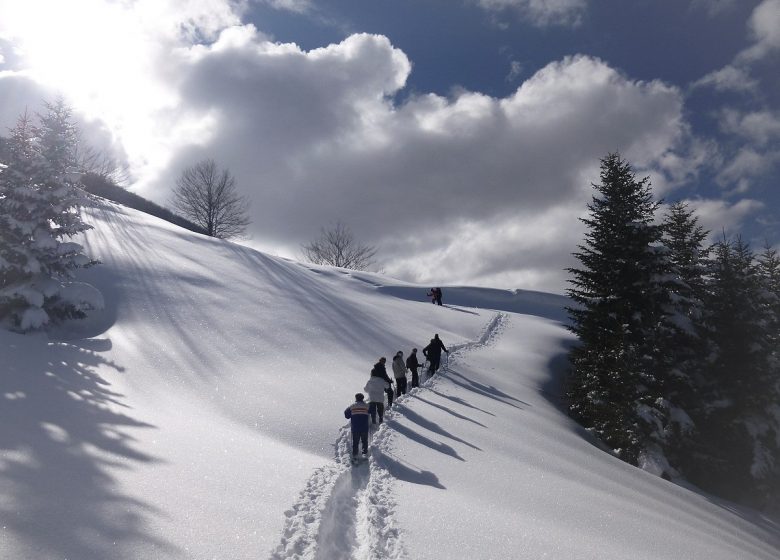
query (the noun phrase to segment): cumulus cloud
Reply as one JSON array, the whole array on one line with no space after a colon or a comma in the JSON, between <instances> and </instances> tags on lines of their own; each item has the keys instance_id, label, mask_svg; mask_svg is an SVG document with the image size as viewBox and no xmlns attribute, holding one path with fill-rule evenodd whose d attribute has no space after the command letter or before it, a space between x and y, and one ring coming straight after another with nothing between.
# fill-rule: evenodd
<instances>
[{"instance_id":1,"label":"cumulus cloud","mask_svg":"<svg viewBox=\"0 0 780 560\"><path fill-rule=\"evenodd\" d=\"M396 102L411 72L412 62L383 35L355 34L338 43L307 51L294 44L275 43L251 25L243 25L230 2L166 3L167 8L154 8L158 3L106 4L124 19L108 20L106 33L127 36L127 73L118 84L101 84L88 75L86 84L66 82L78 106L86 110L106 102L100 113L115 137L122 140L139 181L134 188L147 197L164 203L182 168L209 156L232 170L243 193L251 199L253 244L272 253L293 256L324 227L341 219L364 241L378 246L381 264L388 273L425 283L466 282L563 291L566 266L583 230L578 220L592 194L590 183L598 178L599 158L617 149L639 169L656 170L666 178L668 188L694 174L701 161L684 120L681 91L660 81L634 81L595 57L573 56L546 65L503 99L461 89L448 96L416 94ZM166 14L155 31L141 23L152 13ZM60 63L71 68L77 51L70 50ZM194 11L177 14L184 27L176 25L175 6ZM116 95L117 107L98 96ZM90 25L79 27L90 41Z\"/></svg>"},{"instance_id":2,"label":"cumulus cloud","mask_svg":"<svg viewBox=\"0 0 780 560\"><path fill-rule=\"evenodd\" d=\"M598 159L609 151L620 150L639 167L650 167L669 156L685 135L680 91L660 82L634 82L600 60L580 55L551 63L522 84L512 95L500 99L469 91L458 91L451 96L417 95L398 105L392 98L404 85L412 67L407 57L383 36L360 34L339 43L307 52L292 44L269 43L250 26L227 29L214 44L197 46L181 53L179 87L186 114L212 115L208 134L180 147L162 177L150 178L145 189L152 194L163 185L171 185L182 168L203 157L213 157L231 169L252 202L255 243L263 249L290 255L328 224L342 219L363 239L379 246L386 272L425 282L445 276L465 281L539 282L549 287L551 274L562 287L562 271L581 229L576 218L590 196L590 181L597 177Z\"/></svg>"},{"instance_id":3,"label":"cumulus cloud","mask_svg":"<svg viewBox=\"0 0 780 560\"><path fill-rule=\"evenodd\" d=\"M587 8L587 0L475 0L480 7L491 12L498 12L513 11L521 17L535 25L543 27L552 25L575 26L579 25Z\"/></svg>"}]
</instances>

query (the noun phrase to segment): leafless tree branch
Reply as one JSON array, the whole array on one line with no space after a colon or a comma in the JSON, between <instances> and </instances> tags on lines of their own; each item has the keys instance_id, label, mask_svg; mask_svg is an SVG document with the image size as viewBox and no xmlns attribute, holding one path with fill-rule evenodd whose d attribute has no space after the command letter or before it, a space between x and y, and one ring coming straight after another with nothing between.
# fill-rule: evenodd
<instances>
[{"instance_id":1,"label":"leafless tree branch","mask_svg":"<svg viewBox=\"0 0 780 560\"><path fill-rule=\"evenodd\" d=\"M177 181L171 200L171 205L186 218L204 228L210 236L226 239L243 235L250 222L247 212L248 200L237 193L233 175L226 169L219 169L213 159L207 159L185 169Z\"/></svg>"},{"instance_id":2,"label":"leafless tree branch","mask_svg":"<svg viewBox=\"0 0 780 560\"><path fill-rule=\"evenodd\" d=\"M305 259L315 264L324 264L356 270L366 270L375 262L373 258L377 252L376 247L362 244L356 241L351 231L346 225L339 221L329 230L322 229L321 236L307 245L302 245L302 251Z\"/></svg>"}]
</instances>

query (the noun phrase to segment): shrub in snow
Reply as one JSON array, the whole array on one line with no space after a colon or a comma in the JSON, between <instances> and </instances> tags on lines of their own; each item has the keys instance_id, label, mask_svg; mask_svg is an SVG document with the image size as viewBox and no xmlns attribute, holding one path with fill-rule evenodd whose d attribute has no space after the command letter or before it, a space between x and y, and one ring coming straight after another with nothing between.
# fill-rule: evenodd
<instances>
[{"instance_id":1,"label":"shrub in snow","mask_svg":"<svg viewBox=\"0 0 780 560\"><path fill-rule=\"evenodd\" d=\"M66 239L92 228L81 220L80 205L85 201L83 193L68 174L68 144L72 143L74 126L70 121L70 114L61 102L49 108L49 113L41 119L40 127L32 127L26 114L20 117L9 139L6 157L0 168L0 320L13 329L26 331L40 328L51 321L84 317L88 310L103 308L102 298L96 289L73 283L75 269L93 265L97 262L85 255L82 246Z\"/></svg>"}]
</instances>

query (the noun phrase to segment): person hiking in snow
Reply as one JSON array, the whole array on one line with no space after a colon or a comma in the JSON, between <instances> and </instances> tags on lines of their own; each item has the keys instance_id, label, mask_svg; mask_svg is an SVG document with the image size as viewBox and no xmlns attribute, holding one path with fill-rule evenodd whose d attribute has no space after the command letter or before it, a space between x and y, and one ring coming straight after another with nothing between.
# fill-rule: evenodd
<instances>
[{"instance_id":1,"label":"person hiking in snow","mask_svg":"<svg viewBox=\"0 0 780 560\"><path fill-rule=\"evenodd\" d=\"M369 414L371 418L371 423L376 424L376 417L378 413L380 425L383 421L384 412L385 408L384 404L386 391L391 390L390 383L378 376L372 376L369 379L364 388L368 395L369 405Z\"/></svg>"},{"instance_id":2,"label":"person hiking in snow","mask_svg":"<svg viewBox=\"0 0 780 560\"><path fill-rule=\"evenodd\" d=\"M371 376L379 377L383 379L388 382L388 384L392 385L393 381L388 375L386 369L386 358L382 356L374 366L371 372ZM391 385L386 391L387 396L388 400L388 409L392 406L393 400L393 390Z\"/></svg>"},{"instance_id":3,"label":"person hiking in snow","mask_svg":"<svg viewBox=\"0 0 780 560\"><path fill-rule=\"evenodd\" d=\"M362 454L366 457L368 450L368 433L369 427L368 423L369 413L369 407L364 401L364 395L358 392L355 396L355 402L344 411L344 416L350 420L352 436L352 457L356 460L358 456L359 443L362 443Z\"/></svg>"},{"instance_id":4,"label":"person hiking in snow","mask_svg":"<svg viewBox=\"0 0 780 560\"><path fill-rule=\"evenodd\" d=\"M406 366L403 357L403 352L399 350L393 358L392 367L396 383L396 397L399 397L405 394L407 389Z\"/></svg>"},{"instance_id":5,"label":"person hiking in snow","mask_svg":"<svg viewBox=\"0 0 780 560\"><path fill-rule=\"evenodd\" d=\"M430 362L428 373L432 375L438 370L440 362L442 349L445 353L449 353L449 352L437 334L435 334L434 338L430 341L429 345L423 349L423 353Z\"/></svg>"},{"instance_id":6,"label":"person hiking in snow","mask_svg":"<svg viewBox=\"0 0 780 560\"><path fill-rule=\"evenodd\" d=\"M417 356L417 348L413 348L413 349L406 361L406 366L412 373L411 386L412 388L419 387L419 381L418 370L420 366Z\"/></svg>"},{"instance_id":7,"label":"person hiking in snow","mask_svg":"<svg viewBox=\"0 0 780 560\"><path fill-rule=\"evenodd\" d=\"M442 292L441 288L437 287L436 287L432 289L434 301L437 305L442 306Z\"/></svg>"}]
</instances>

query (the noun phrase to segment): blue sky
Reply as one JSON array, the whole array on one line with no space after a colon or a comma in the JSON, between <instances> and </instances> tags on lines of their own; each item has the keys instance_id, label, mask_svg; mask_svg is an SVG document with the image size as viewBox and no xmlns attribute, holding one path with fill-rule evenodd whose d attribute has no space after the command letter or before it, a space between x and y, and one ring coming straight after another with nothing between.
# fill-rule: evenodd
<instances>
[{"instance_id":1,"label":"blue sky","mask_svg":"<svg viewBox=\"0 0 780 560\"><path fill-rule=\"evenodd\" d=\"M564 291L572 253L583 234L580 223L602 155L619 149L641 175L650 175L659 198L688 201L712 232L741 233L755 245L780 244L780 63L780 0L470 0L448 1L171 0L123 2L88 0L66 3L43 0L0 0L0 125L8 126L23 108L40 106L40 99L63 93L82 119L86 138L127 161L133 174L132 190L164 204L181 169L207 156L230 168L252 203L251 245L279 255L298 256L300 245L339 219L363 239L378 246L381 267L390 275L431 284L463 283Z\"/></svg>"}]
</instances>

